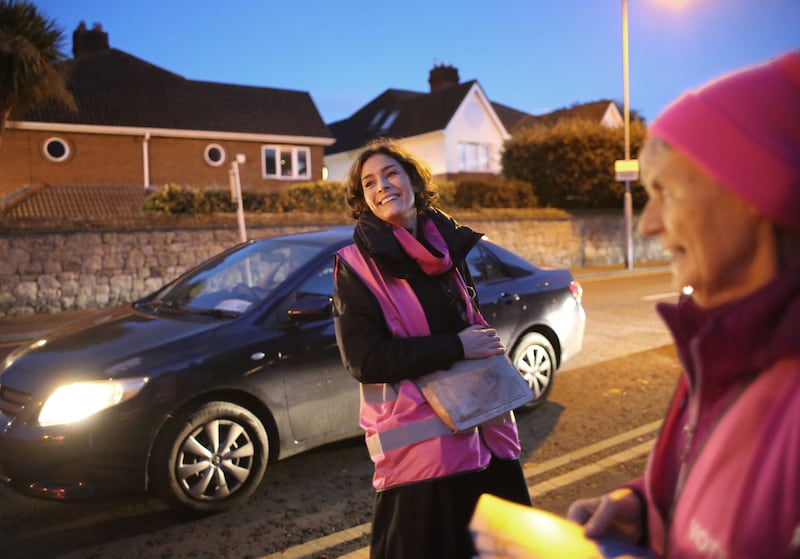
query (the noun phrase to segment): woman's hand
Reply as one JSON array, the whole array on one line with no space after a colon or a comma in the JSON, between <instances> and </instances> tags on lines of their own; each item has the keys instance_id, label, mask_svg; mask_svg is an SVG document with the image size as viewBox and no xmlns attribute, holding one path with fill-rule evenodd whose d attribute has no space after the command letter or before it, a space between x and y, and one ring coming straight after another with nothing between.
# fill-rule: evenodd
<instances>
[{"instance_id":1,"label":"woman's hand","mask_svg":"<svg viewBox=\"0 0 800 559\"><path fill-rule=\"evenodd\" d=\"M571 505L567 513L567 518L584 526L584 532L589 538L612 537L635 544L639 543L644 532L642 524L643 516L643 504L638 496L630 489L619 489L600 497L578 500Z\"/></svg>"},{"instance_id":2,"label":"woman's hand","mask_svg":"<svg viewBox=\"0 0 800 559\"><path fill-rule=\"evenodd\" d=\"M497 334L496 330L478 325L473 325L461 331L458 335L462 345L465 359L477 359L505 353L505 347L502 341Z\"/></svg>"}]
</instances>

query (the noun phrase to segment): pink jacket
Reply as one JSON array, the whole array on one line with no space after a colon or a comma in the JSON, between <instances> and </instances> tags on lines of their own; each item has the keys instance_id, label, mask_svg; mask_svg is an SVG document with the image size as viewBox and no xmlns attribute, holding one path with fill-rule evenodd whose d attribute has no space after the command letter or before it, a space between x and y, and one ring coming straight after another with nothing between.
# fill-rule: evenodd
<instances>
[{"instance_id":1,"label":"pink jacket","mask_svg":"<svg viewBox=\"0 0 800 559\"><path fill-rule=\"evenodd\" d=\"M375 466L373 485L377 490L428 479L432 479L487 467L493 454L501 458L519 457L520 447L516 424L511 413L467 432L455 434L438 418L413 381L407 380L396 384L361 384L360 423L366 434L367 446ZM379 301L388 326L394 335L399 337L422 336L430 333L420 304L407 282L401 279L382 276L373 261L363 256L354 244L340 250L338 254L365 283ZM473 323L483 319L477 315L473 317Z\"/></svg>"},{"instance_id":2,"label":"pink jacket","mask_svg":"<svg viewBox=\"0 0 800 559\"><path fill-rule=\"evenodd\" d=\"M647 499L648 545L659 557L719 559L760 558L779 559L800 558L800 269L795 269L745 299L711 313L699 309L689 300L677 305L659 305L659 310L674 336L684 370L655 447L650 456L644 477L630 483Z\"/></svg>"}]
</instances>

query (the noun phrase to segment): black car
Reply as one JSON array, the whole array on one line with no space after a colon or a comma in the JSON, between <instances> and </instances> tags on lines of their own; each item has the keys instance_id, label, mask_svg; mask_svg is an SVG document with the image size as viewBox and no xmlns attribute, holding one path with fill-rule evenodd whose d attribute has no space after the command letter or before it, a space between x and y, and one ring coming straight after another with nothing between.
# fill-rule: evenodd
<instances>
[{"instance_id":1,"label":"black car","mask_svg":"<svg viewBox=\"0 0 800 559\"><path fill-rule=\"evenodd\" d=\"M269 463L327 443L360 435L358 383L343 370L331 320L334 251L351 242L352 226L246 242L214 257L147 297L125 307L99 312L86 320L57 330L13 352L5 360L0 377L0 477L17 491L36 497L73 500L151 491L179 511L198 514L218 512L241 504L257 488ZM510 356L535 393L533 407L547 398L557 367L581 349L585 320L580 288L566 269L543 269L484 239L471 251L468 260L485 317L506 341Z\"/></svg>"}]
</instances>

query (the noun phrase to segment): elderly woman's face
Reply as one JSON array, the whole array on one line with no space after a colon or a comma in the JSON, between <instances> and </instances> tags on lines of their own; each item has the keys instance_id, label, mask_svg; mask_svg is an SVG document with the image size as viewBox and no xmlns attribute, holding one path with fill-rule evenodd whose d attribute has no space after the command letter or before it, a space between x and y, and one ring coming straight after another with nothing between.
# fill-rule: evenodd
<instances>
[{"instance_id":1,"label":"elderly woman's face","mask_svg":"<svg viewBox=\"0 0 800 559\"><path fill-rule=\"evenodd\" d=\"M412 228L416 223L415 190L408 174L398 161L382 153L377 153L364 162L361 174L361 182L365 201L370 210L376 217L400 227Z\"/></svg>"},{"instance_id":2,"label":"elderly woman's face","mask_svg":"<svg viewBox=\"0 0 800 559\"><path fill-rule=\"evenodd\" d=\"M668 147L652 149L649 141L642 154L642 179L649 197L639 223L639 230L643 235L658 236L664 249L672 255L672 271L675 288L690 286L694 289L693 297L699 305L708 308L715 307L737 299L759 288L777 274L772 225L752 208L723 188L685 156Z\"/></svg>"}]
</instances>

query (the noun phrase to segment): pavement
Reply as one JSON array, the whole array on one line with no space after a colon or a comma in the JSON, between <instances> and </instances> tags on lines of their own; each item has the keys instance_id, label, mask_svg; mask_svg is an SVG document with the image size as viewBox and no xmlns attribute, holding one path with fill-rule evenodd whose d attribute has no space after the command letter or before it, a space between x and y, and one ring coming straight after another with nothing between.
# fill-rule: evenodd
<instances>
[{"instance_id":1,"label":"pavement","mask_svg":"<svg viewBox=\"0 0 800 559\"><path fill-rule=\"evenodd\" d=\"M89 310L74 310L55 313L36 314L8 317L0 317L0 345L14 345L35 339L55 329L85 318L102 311L104 309L91 309ZM663 272L669 270L668 264L661 262L635 264L630 270L623 264L596 267L576 268L571 268L574 277L579 281L592 278L645 273Z\"/></svg>"}]
</instances>

